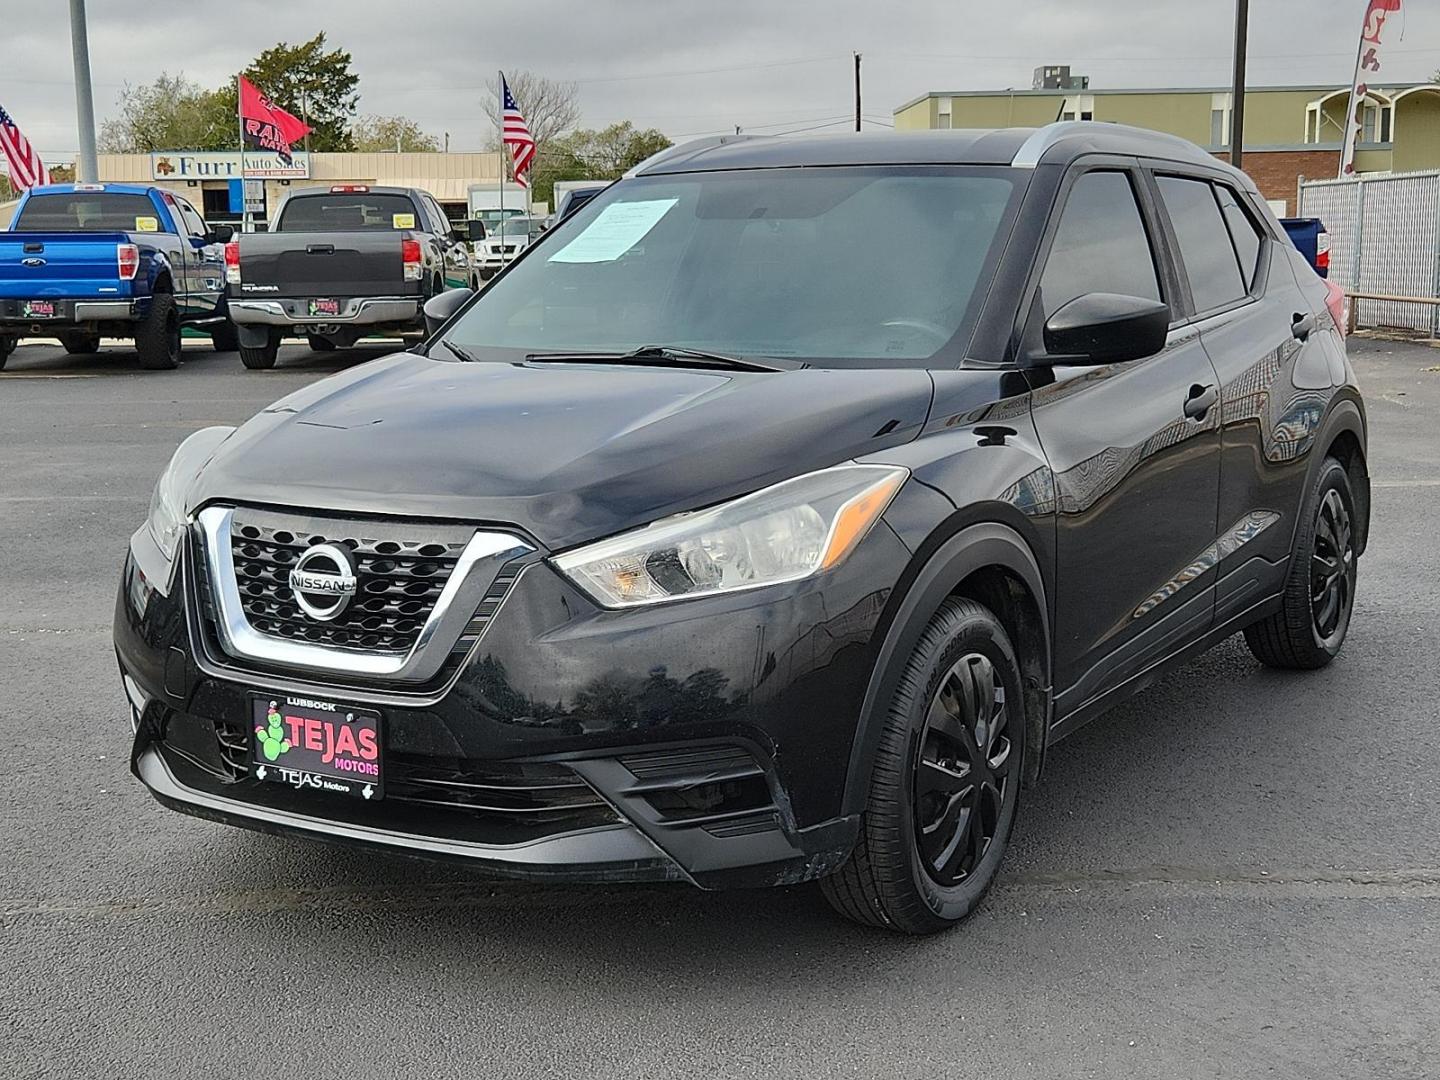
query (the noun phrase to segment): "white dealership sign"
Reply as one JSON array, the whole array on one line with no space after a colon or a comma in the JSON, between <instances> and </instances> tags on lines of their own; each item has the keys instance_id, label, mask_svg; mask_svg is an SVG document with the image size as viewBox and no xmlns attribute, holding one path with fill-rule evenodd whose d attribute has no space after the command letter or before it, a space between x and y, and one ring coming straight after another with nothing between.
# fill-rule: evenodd
<instances>
[{"instance_id":1,"label":"white dealership sign","mask_svg":"<svg viewBox=\"0 0 1440 1080\"><path fill-rule=\"evenodd\" d=\"M292 154L293 161L288 165L272 152L245 151L242 171L240 151L208 152L156 152L150 154L152 179L161 180L223 180L247 178L266 179L307 179L310 175L309 153L297 151Z\"/></svg>"}]
</instances>

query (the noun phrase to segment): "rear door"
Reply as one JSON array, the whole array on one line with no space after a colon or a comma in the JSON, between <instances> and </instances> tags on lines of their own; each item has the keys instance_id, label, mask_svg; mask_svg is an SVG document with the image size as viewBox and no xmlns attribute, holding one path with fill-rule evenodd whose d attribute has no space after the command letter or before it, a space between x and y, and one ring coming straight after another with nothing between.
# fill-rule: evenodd
<instances>
[{"instance_id":1,"label":"rear door","mask_svg":"<svg viewBox=\"0 0 1440 1080\"><path fill-rule=\"evenodd\" d=\"M1205 171L1167 172L1156 165L1155 183L1167 228L1175 238L1179 259L1195 299L1196 323L1220 380L1222 401L1221 466L1218 518L1220 530L1216 622L1231 619L1277 592L1287 569L1295 520L1301 500L1313 434L1328 404L1332 382L1325 337L1308 300L1302 295L1280 241L1243 192L1224 174Z\"/></svg>"},{"instance_id":2,"label":"rear door","mask_svg":"<svg viewBox=\"0 0 1440 1080\"><path fill-rule=\"evenodd\" d=\"M1207 558L1214 542L1219 469L1218 381L1195 329L1187 324L1188 298L1175 275L1155 219L1152 196L1137 166L1108 163L1075 167L1062 187L1058 217L1053 215L1037 295L1026 308L1039 324L1075 297L1093 291L1165 300L1174 320L1165 349L1154 356L1121 364L1032 368L1034 421L1055 476L1057 491L1057 583L1054 606L1056 716L1062 720L1209 630L1213 611L1214 573Z\"/></svg>"}]
</instances>

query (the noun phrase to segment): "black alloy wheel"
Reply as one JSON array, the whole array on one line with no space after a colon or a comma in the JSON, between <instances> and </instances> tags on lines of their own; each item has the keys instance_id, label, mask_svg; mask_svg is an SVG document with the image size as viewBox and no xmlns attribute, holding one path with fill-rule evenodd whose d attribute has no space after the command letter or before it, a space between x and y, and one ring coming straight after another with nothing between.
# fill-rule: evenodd
<instances>
[{"instance_id":1,"label":"black alloy wheel","mask_svg":"<svg viewBox=\"0 0 1440 1080\"><path fill-rule=\"evenodd\" d=\"M1353 602L1356 564L1352 518L1337 489L1332 488L1326 492L1319 508L1310 572L1312 620L1316 638L1323 643L1330 642L1340 633L1348 622Z\"/></svg>"},{"instance_id":2,"label":"black alloy wheel","mask_svg":"<svg viewBox=\"0 0 1440 1080\"><path fill-rule=\"evenodd\" d=\"M1027 731L1020 662L1005 627L991 610L968 598L950 597L931 618L908 656L898 658L897 682L874 750L867 802L854 848L840 869L820 882L825 897L838 912L859 923L914 934L931 934L951 927L974 911L995 878L1013 828L1020 799Z\"/></svg>"},{"instance_id":3,"label":"black alloy wheel","mask_svg":"<svg viewBox=\"0 0 1440 1080\"><path fill-rule=\"evenodd\" d=\"M1363 533L1347 466L1334 458L1327 458L1321 463L1302 510L1279 610L1244 628L1245 640L1253 655L1268 667L1296 670L1316 669L1329 663L1339 654L1347 634L1353 610Z\"/></svg>"},{"instance_id":4,"label":"black alloy wheel","mask_svg":"<svg viewBox=\"0 0 1440 1080\"><path fill-rule=\"evenodd\" d=\"M1009 734L1010 717L1004 685L997 681L993 663L982 653L968 653L954 663L935 692L928 710L915 764L914 817L916 840L928 875L943 888L956 886L973 874L997 834L1012 774L1013 754Z\"/></svg>"}]
</instances>

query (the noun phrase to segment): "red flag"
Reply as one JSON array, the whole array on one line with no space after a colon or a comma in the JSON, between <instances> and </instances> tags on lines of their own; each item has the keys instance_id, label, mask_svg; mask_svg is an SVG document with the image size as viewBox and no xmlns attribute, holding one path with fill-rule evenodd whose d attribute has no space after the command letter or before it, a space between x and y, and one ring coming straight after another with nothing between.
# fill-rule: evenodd
<instances>
[{"instance_id":1,"label":"red flag","mask_svg":"<svg viewBox=\"0 0 1440 1080\"><path fill-rule=\"evenodd\" d=\"M292 163L291 146L300 141L312 129L298 118L274 105L257 87L242 75L239 79L239 107L244 144L245 148L274 152L286 164Z\"/></svg>"}]
</instances>

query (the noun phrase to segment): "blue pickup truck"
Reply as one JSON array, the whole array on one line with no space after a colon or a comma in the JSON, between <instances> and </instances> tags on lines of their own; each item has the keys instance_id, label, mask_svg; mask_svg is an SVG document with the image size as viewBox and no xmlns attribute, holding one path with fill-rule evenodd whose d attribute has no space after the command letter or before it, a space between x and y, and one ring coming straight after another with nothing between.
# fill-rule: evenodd
<instances>
[{"instance_id":1,"label":"blue pickup truck","mask_svg":"<svg viewBox=\"0 0 1440 1080\"><path fill-rule=\"evenodd\" d=\"M59 338L69 353L95 353L102 336L134 338L143 369L172 369L179 363L181 327L193 327L210 335L217 351L235 351L238 334L228 315L224 288L225 246L234 232L228 225L209 226L186 200L158 187L118 184L62 184L33 188L21 199L8 232L0 230L0 369L21 339L32 337Z\"/></svg>"}]
</instances>

